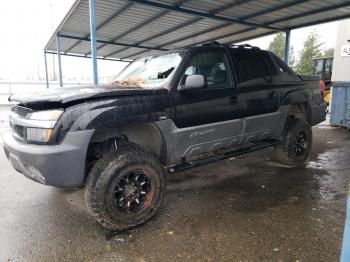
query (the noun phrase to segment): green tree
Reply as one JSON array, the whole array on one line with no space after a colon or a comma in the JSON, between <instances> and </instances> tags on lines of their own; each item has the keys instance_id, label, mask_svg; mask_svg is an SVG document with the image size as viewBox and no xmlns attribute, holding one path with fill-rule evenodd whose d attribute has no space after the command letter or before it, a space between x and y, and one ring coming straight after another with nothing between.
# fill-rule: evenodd
<instances>
[{"instance_id":1,"label":"green tree","mask_svg":"<svg viewBox=\"0 0 350 262\"><path fill-rule=\"evenodd\" d=\"M325 49L323 53L323 56L326 57L333 57L334 55L334 48L327 48L329 49Z\"/></svg>"},{"instance_id":2,"label":"green tree","mask_svg":"<svg viewBox=\"0 0 350 262\"><path fill-rule=\"evenodd\" d=\"M319 56L322 54L320 48L322 44L319 39L319 35L314 31L308 35L308 36L304 43L303 48L300 53L300 58L299 62L296 67L297 72L300 74L313 74L313 60L314 58Z\"/></svg>"},{"instance_id":3,"label":"green tree","mask_svg":"<svg viewBox=\"0 0 350 262\"><path fill-rule=\"evenodd\" d=\"M274 39L270 42L268 47L267 50L272 52L278 56L282 59L284 59L285 38L285 34L283 33L279 33L275 35Z\"/></svg>"},{"instance_id":4,"label":"green tree","mask_svg":"<svg viewBox=\"0 0 350 262\"><path fill-rule=\"evenodd\" d=\"M286 38L285 34L281 32L281 33L276 34L273 40L270 42L268 47L267 50L272 52L278 56L283 60L285 59L285 44ZM294 51L293 47L290 47L289 54L289 66L294 69L296 60L294 55Z\"/></svg>"}]
</instances>

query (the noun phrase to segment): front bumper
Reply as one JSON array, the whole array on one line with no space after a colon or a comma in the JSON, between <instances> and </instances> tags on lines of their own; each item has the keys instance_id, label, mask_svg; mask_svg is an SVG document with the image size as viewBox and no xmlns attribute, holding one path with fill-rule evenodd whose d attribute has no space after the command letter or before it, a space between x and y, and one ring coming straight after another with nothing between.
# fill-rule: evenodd
<instances>
[{"instance_id":1,"label":"front bumper","mask_svg":"<svg viewBox=\"0 0 350 262\"><path fill-rule=\"evenodd\" d=\"M29 178L43 184L58 187L78 187L82 185L85 173L85 165L87 149L94 130L86 130L88 131L68 132L62 142L57 145L43 145L27 144L16 140L10 132L5 133L3 138L5 154L15 169Z\"/></svg>"}]
</instances>

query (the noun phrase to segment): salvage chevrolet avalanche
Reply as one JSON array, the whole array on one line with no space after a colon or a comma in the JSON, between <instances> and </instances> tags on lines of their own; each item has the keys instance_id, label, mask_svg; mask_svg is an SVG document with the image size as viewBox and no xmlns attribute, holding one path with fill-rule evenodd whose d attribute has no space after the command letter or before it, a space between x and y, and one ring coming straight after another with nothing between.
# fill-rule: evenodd
<instances>
[{"instance_id":1,"label":"salvage chevrolet avalanche","mask_svg":"<svg viewBox=\"0 0 350 262\"><path fill-rule=\"evenodd\" d=\"M104 227L111 230L122 231L139 225L150 219L160 208L166 188L166 172L173 173L192 167L274 146L277 160L286 165L301 166L307 161L312 142L312 127L325 119L326 107L319 86L319 79L315 77L298 75L274 54L248 45L228 46L213 43L163 53L138 59L128 65L119 75L113 85L56 89L34 94L11 95L10 100L19 103L12 108L10 118L11 132L6 133L3 138L5 153L15 169L29 178L40 183L57 187L75 188L84 187L86 204L91 215Z\"/></svg>"}]
</instances>

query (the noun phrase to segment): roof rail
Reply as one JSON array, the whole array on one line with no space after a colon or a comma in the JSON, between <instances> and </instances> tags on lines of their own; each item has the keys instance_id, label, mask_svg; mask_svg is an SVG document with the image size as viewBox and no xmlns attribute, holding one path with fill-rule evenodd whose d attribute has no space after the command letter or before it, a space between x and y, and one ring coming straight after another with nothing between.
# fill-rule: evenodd
<instances>
[{"instance_id":1,"label":"roof rail","mask_svg":"<svg viewBox=\"0 0 350 262\"><path fill-rule=\"evenodd\" d=\"M201 44L201 46L223 46L217 41L212 41L205 43Z\"/></svg>"},{"instance_id":2,"label":"roof rail","mask_svg":"<svg viewBox=\"0 0 350 262\"><path fill-rule=\"evenodd\" d=\"M229 47L236 48L245 48L255 50L260 50L260 48L255 46L253 46L249 44L242 44L240 45L234 44L230 45L229 46Z\"/></svg>"}]
</instances>

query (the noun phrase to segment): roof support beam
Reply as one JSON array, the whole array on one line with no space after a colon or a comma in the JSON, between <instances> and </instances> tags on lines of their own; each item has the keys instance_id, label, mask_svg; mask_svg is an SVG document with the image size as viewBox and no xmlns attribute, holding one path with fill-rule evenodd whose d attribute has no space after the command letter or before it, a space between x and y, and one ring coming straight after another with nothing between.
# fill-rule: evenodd
<instances>
[{"instance_id":1,"label":"roof support beam","mask_svg":"<svg viewBox=\"0 0 350 262\"><path fill-rule=\"evenodd\" d=\"M125 32L117 36L111 40L112 42L116 41L121 38L132 32L137 30L142 27L149 24L159 18L169 13L170 12L169 10L165 10L160 13L156 14L157 15L151 17L145 21L137 25ZM179 6L188 1L190 0L181 0L177 2L174 4L177 6ZM111 53L106 56L110 56L110 54L114 55L114 54L118 52L113 52ZM103 47L106 45L100 45L102 46L98 47L98 50ZM128 48L124 48L126 49L122 49L122 51L123 51ZM90 54L88 53L84 54L86 55ZM142 43L141 41L140 45Z\"/></svg>"},{"instance_id":2,"label":"roof support beam","mask_svg":"<svg viewBox=\"0 0 350 262\"><path fill-rule=\"evenodd\" d=\"M289 30L284 34L286 34L285 41L284 59L285 62L288 66L289 62L289 58L290 44L290 37L291 31Z\"/></svg>"},{"instance_id":3,"label":"roof support beam","mask_svg":"<svg viewBox=\"0 0 350 262\"><path fill-rule=\"evenodd\" d=\"M175 43L189 39L197 36L210 31L214 31L227 26L229 25L220 25L211 29L197 32L196 34L189 36L191 37L187 36L171 41L166 43L161 46L163 46ZM148 52L146 51L141 51L136 53L132 56L137 56L143 53ZM217 38L212 38L208 41L206 41L204 42L209 42L216 39ZM192 47L192 45L196 45L199 43L194 43L196 44L191 44ZM200 43L202 43L201 41Z\"/></svg>"},{"instance_id":4,"label":"roof support beam","mask_svg":"<svg viewBox=\"0 0 350 262\"><path fill-rule=\"evenodd\" d=\"M285 17L268 22L267 24L273 24L282 22L308 16L324 12L329 11L335 10L343 7L347 7L350 6L350 1L349 1L342 3L338 4L334 4L330 6L324 7L323 7L309 11L303 13L299 13L295 15L290 15L292 16Z\"/></svg>"},{"instance_id":5,"label":"roof support beam","mask_svg":"<svg viewBox=\"0 0 350 262\"><path fill-rule=\"evenodd\" d=\"M349 0L346 4L344 3L336 5L334 5L331 7L325 7L315 10L298 14L299 15L294 15L286 17L280 19L276 19L265 23L266 24L273 24L275 23L282 22L310 15L321 12L328 11L329 11L343 7L350 6L350 2ZM225 38L239 34L255 30L255 28L251 27L250 27L237 32L231 33L226 34L218 37L206 40L207 41L212 41L212 40ZM297 28L319 24L325 22L330 22L336 20L333 18L329 19L319 20L317 22L313 22L304 24L298 26L287 28L285 29L288 30L297 29ZM350 15L345 15L343 16L336 19L338 20L345 19L350 17ZM249 40L258 37L250 37L243 39L239 42ZM263 36L266 35L272 34L274 32L267 32L262 34ZM195 43L195 44L199 44L200 42L199 43Z\"/></svg>"},{"instance_id":6,"label":"roof support beam","mask_svg":"<svg viewBox=\"0 0 350 262\"><path fill-rule=\"evenodd\" d=\"M206 42L208 42L216 40L227 37L228 36L232 36L240 34L251 31L257 29L255 28L246 28L235 32L226 34L221 36L213 37L204 41L200 41L195 43L192 43L191 45L183 46L185 47L197 45ZM178 40L170 42L169 42L163 45L161 46L163 46L175 43L181 41L185 40L188 38L196 37L198 35L209 32L217 30L228 25L223 25L225 26L216 27L207 31L202 31L190 36L181 38L181 40L177 41ZM133 55L133 56L142 54L143 53L147 51L142 51ZM273 32L269 32L269 34L275 33Z\"/></svg>"},{"instance_id":7,"label":"roof support beam","mask_svg":"<svg viewBox=\"0 0 350 262\"><path fill-rule=\"evenodd\" d=\"M61 59L61 53L60 49L61 51L60 44L60 36L58 33L56 36L56 46L58 62L58 76L60 87L63 87L62 68Z\"/></svg>"},{"instance_id":8,"label":"roof support beam","mask_svg":"<svg viewBox=\"0 0 350 262\"><path fill-rule=\"evenodd\" d=\"M121 38L132 32L137 30L142 27L149 24L159 18L169 13L169 10L165 10L160 13L156 13L156 14L145 21L142 22L136 25L127 31L122 33L110 40L112 42L116 41ZM188 0L181 0L177 2L176 1L175 5L178 6L182 5L184 3L190 1ZM108 44L102 44L104 45L100 45L97 49L98 50L102 48ZM87 55L89 55L89 53L84 54ZM129 4L131 4L130 2Z\"/></svg>"},{"instance_id":9,"label":"roof support beam","mask_svg":"<svg viewBox=\"0 0 350 262\"><path fill-rule=\"evenodd\" d=\"M117 42L113 42L102 40L96 39L97 44L98 43L114 45L120 46L131 47L146 49L151 50L166 51L169 50L164 48L160 48L145 46L141 45L129 44ZM91 41L91 39L89 38L75 36L62 34L60 37L65 38L78 40L83 41Z\"/></svg>"},{"instance_id":10,"label":"roof support beam","mask_svg":"<svg viewBox=\"0 0 350 262\"><path fill-rule=\"evenodd\" d=\"M47 53L44 49L44 62L45 70L45 74L46 86L48 90L49 88L49 83L48 72L47 57Z\"/></svg>"},{"instance_id":11,"label":"roof support beam","mask_svg":"<svg viewBox=\"0 0 350 262\"><path fill-rule=\"evenodd\" d=\"M137 25L131 29L126 32L125 32L121 34L116 37L109 41L114 42L126 35L133 31L134 31L141 27L150 23L160 17L166 14L167 12L168 11L164 11L160 14L157 14L149 19L145 21L145 22L138 25ZM108 43L100 45L97 49L99 50L108 44L106 44ZM87 53L85 53L85 55L89 55L91 53L89 52Z\"/></svg>"},{"instance_id":12,"label":"roof support beam","mask_svg":"<svg viewBox=\"0 0 350 262\"><path fill-rule=\"evenodd\" d=\"M272 30L277 31L283 31L283 29L282 28L250 22L243 19L231 18L224 16L219 15L212 13L202 11L198 11L167 4L165 4L148 0L127 0L130 2L136 3L144 5L150 6L167 10L196 16L203 18L207 18L215 20L224 22L228 22L236 24L240 24L250 26L257 28L263 28Z\"/></svg>"},{"instance_id":13,"label":"roof support beam","mask_svg":"<svg viewBox=\"0 0 350 262\"><path fill-rule=\"evenodd\" d=\"M296 5L300 5L311 0L296 0L284 1L279 4L242 17L227 17L220 14L220 11L230 8L230 6L247 3L252 0L240 0L232 1L214 10L204 11L197 8L192 9L180 4L160 2L156 0L123 0L128 5L138 4L153 7L159 10L157 14L166 14L169 12L174 12L186 14L190 16L185 22L180 25L169 28L163 32L159 32L152 36L151 34L147 38L133 44L118 43L118 40L134 31L142 29L144 22L151 23L158 18L154 14L143 22L130 28L125 32L118 35L116 40L112 41L96 40L96 43L100 43L100 47L96 46L96 51L101 48L106 44L118 45L126 47L106 55L108 56L120 53L120 57L130 57L130 53L134 57L149 50L168 50L163 47L169 47L169 45L174 44L182 46L187 38L192 38L199 35L212 32L213 36L220 34L220 28L234 24L241 24L249 26L242 30L232 29L233 32L203 40L191 45L213 40L224 40L229 43L238 40L231 40L241 38L241 34L249 32L250 36L238 41L248 40L259 36L271 34L276 31L286 31L302 27L348 18L350 15L346 13L337 17L327 18L322 18L324 13L328 12L326 17L333 10L340 10L345 7L350 7L350 0L344 0L340 3L330 3L326 6L315 8L311 10L313 7L309 5L307 12L286 16L266 22L257 22L254 18L265 14L274 13ZM180 37L176 39L172 39L165 43L166 38L161 38L165 42L154 47L149 44L150 40L158 38L168 33L178 30L176 33L182 33L181 28L200 21L202 19L211 19L222 22L220 26L219 23L206 30L196 31L191 35L184 37ZM90 34L85 37L77 37L83 39L70 38L79 40L72 42L75 44L69 49L63 51L68 52L82 41L91 41ZM302 24L294 25L299 21L295 20L303 17L316 20ZM135 53L139 50L132 50L132 52L122 52L130 47L139 48L141 52ZM283 22L290 21L293 26L286 25L284 28ZM60 48L57 56L65 55ZM258 28L264 28L263 32L259 34ZM107 17L101 25L109 22ZM181 3L189 0L176 0ZM91 0L95 2L99 0ZM141 46L145 44L149 46ZM321 16L317 17L318 13ZM87 56L90 52L85 54ZM229 37L237 35L231 38Z\"/></svg>"},{"instance_id":14,"label":"roof support beam","mask_svg":"<svg viewBox=\"0 0 350 262\"><path fill-rule=\"evenodd\" d=\"M322 19L315 21L295 26L288 28L291 30L300 28L310 26L316 25L324 23L332 22L346 19L350 18L350 14L348 14L334 18L330 18Z\"/></svg>"},{"instance_id":15,"label":"roof support beam","mask_svg":"<svg viewBox=\"0 0 350 262\"><path fill-rule=\"evenodd\" d=\"M272 7L243 17L240 19L247 20L245 19L250 19L258 16L278 11L279 10L303 3L308 2L313 0L296 0L294 1L275 6ZM198 32L190 36L188 36L165 43L157 47L162 47L179 42L186 40L186 39L195 37L204 33L207 33L212 32L227 26L231 25L231 23L227 23L227 24L211 28L211 29ZM237 5L249 2L250 1L239 1L239 3L235 1L235 4L230 4L220 7L215 10L214 10L210 13L214 13L222 11L226 9L232 8ZM219 37L214 37L207 40L205 41L207 42L212 41L216 39L224 38L228 36L231 36L250 31L256 28L250 28L248 29L241 30L235 33L230 33ZM144 52L138 52L136 55L142 54ZM199 42L194 45L201 43Z\"/></svg>"},{"instance_id":16,"label":"roof support beam","mask_svg":"<svg viewBox=\"0 0 350 262\"><path fill-rule=\"evenodd\" d=\"M123 62L129 63L133 61L134 60L129 60L125 59L125 60L120 59L106 58L102 57L98 57L97 59L110 61ZM80 58L84 58L91 59L91 56L87 56L76 54L61 54L61 56L67 56ZM45 51L47 55L48 54L57 55L57 52L55 51Z\"/></svg>"},{"instance_id":17,"label":"roof support beam","mask_svg":"<svg viewBox=\"0 0 350 262\"><path fill-rule=\"evenodd\" d=\"M271 13L286 8L313 0L295 0L297 1L290 2L275 6L271 8L245 16L241 19L250 19L256 17L260 15ZM168 42L158 47L161 47L178 42L185 40L186 38L190 38L195 37L203 33L207 33L215 31L221 28L221 27L216 28L216 27L213 28L207 31L197 32L196 34L192 35L189 37L179 39L174 41ZM256 28L250 28L248 29L244 29L237 32L226 34L217 38L211 38L205 41L208 41L206 42L212 41L216 39L224 38L228 36L234 35L250 31ZM231 24L227 24L224 26L228 26Z\"/></svg>"},{"instance_id":18,"label":"roof support beam","mask_svg":"<svg viewBox=\"0 0 350 262\"><path fill-rule=\"evenodd\" d=\"M252 36L247 37L239 40L241 41L239 42L242 42L257 38L266 36L276 33L272 31L268 31L270 32L267 32L259 34ZM226 44L231 44L231 42L224 42L226 43L221 43L225 45ZM244 30L242 30L237 32L234 34L238 34ZM133 56L139 55L141 53L136 53L138 54L134 54ZM253 31L255 29L254 27ZM142 54L144 52L143 50ZM249 27L248 29L250 29Z\"/></svg>"},{"instance_id":19,"label":"roof support beam","mask_svg":"<svg viewBox=\"0 0 350 262\"><path fill-rule=\"evenodd\" d=\"M96 26L95 7L95 0L89 0L89 11L90 29L90 33L91 39L90 44L91 42L92 63L93 79L93 84L96 85L98 84L98 74L97 59L96 40Z\"/></svg>"},{"instance_id":20,"label":"roof support beam","mask_svg":"<svg viewBox=\"0 0 350 262\"><path fill-rule=\"evenodd\" d=\"M141 41L136 43L136 46L138 46L145 42L149 41L156 38L169 33L182 27L189 26L187 25L193 24L193 20L189 20L191 21L187 21L179 25L166 30L159 33L155 35L149 37ZM129 48L125 48L108 54L107 53L106 57L111 56L124 51L128 49ZM201 18L196 18L196 21L199 21L200 19ZM154 50L157 50L155 46ZM148 48L151 49L153 48Z\"/></svg>"},{"instance_id":21,"label":"roof support beam","mask_svg":"<svg viewBox=\"0 0 350 262\"><path fill-rule=\"evenodd\" d=\"M293 15L279 19L276 19L269 22L265 23L266 25L271 24L282 22L294 19L327 11L329 11L344 7L350 6L350 1L335 5L329 7L325 7L319 8L315 10L310 11ZM277 11L295 5L300 4L310 0L300 1L302 0L297 0L292 2L283 4L269 9L268 8L268 12L262 11L262 13L268 13ZM205 40L205 41L209 41L221 39L232 36L251 31L252 31L256 28L250 27L236 32L230 33L220 36ZM321 19L316 22L312 22L305 24L289 28L286 28L286 30L290 30L302 27L309 26L325 22L330 22L336 20L333 18L329 19ZM245 19L255 17L261 14L257 12L257 13L246 16ZM350 15L345 15L336 19L338 20L345 19L350 17ZM167 43L159 47L165 46L171 44L178 42L179 41ZM262 34L262 36L268 35L273 32L267 32ZM241 41L244 41L248 40L253 38L249 37ZM206 33L217 30L215 27L214 29L206 32ZM192 44L194 45L202 43L203 41ZM140 52L135 55L142 54ZM189 39L193 36L188 36ZM255 38L257 37L252 37Z\"/></svg>"},{"instance_id":22,"label":"roof support beam","mask_svg":"<svg viewBox=\"0 0 350 262\"><path fill-rule=\"evenodd\" d=\"M206 29L202 31L200 31L194 34L189 37L188 36L177 39L166 43L158 47L162 47L168 45L185 40L189 38L192 38L202 34L210 32L215 31L224 27L226 27L232 25L231 23L227 23L227 24L216 26L208 30L209 29ZM210 12L211 13L215 13L220 12L224 10L232 8L241 4L247 3L251 1L249 1L240 0L223 6L215 9ZM192 23L194 22L193 20ZM302 0L304 1L306 0Z\"/></svg>"},{"instance_id":23,"label":"roof support beam","mask_svg":"<svg viewBox=\"0 0 350 262\"><path fill-rule=\"evenodd\" d=\"M297 5L305 3L312 1L313 0L297 0L289 2L280 5L276 5L270 8L265 9L251 14L243 17L243 19L248 19L259 16L274 12Z\"/></svg>"},{"instance_id":24,"label":"roof support beam","mask_svg":"<svg viewBox=\"0 0 350 262\"><path fill-rule=\"evenodd\" d=\"M132 6L132 3L129 3L123 7L119 10L109 17L103 22L98 26L96 28L97 31L101 28L108 24L108 23L120 14L124 12ZM68 53L74 48L82 42L79 40L70 47L67 49L65 53ZM89 38L90 36L90 34L88 34L84 36L86 37L84 38Z\"/></svg>"},{"instance_id":25,"label":"roof support beam","mask_svg":"<svg viewBox=\"0 0 350 262\"><path fill-rule=\"evenodd\" d=\"M143 41L137 43L137 44L141 44L148 41L156 38L166 34L192 24L200 21L205 18L201 17L197 17L193 19L191 19L181 24L173 27L165 31L159 33L148 38L143 40ZM227 9L233 8L236 6L247 3L252 1L254 0L236 0L231 3L221 6L210 11L209 13L214 14L218 12L220 12ZM108 54L107 56L110 56L123 51L127 49L127 48ZM233 24L231 23L227 23L227 24L221 25L219 25L223 27ZM140 52L138 53L142 53L144 52Z\"/></svg>"}]
</instances>

